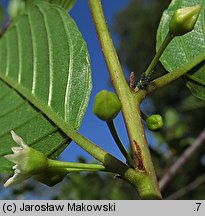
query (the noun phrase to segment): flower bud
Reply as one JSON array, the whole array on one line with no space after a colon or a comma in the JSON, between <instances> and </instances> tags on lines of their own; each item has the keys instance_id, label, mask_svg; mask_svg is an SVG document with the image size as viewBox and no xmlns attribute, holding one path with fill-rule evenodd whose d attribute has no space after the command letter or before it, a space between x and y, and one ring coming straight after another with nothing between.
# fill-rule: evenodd
<instances>
[{"instance_id":1,"label":"flower bud","mask_svg":"<svg viewBox=\"0 0 205 216\"><path fill-rule=\"evenodd\" d=\"M193 30L194 27L199 15L201 8L201 6L199 5L194 5L196 6L182 8L175 11L173 16L170 22L169 27L169 32L170 32L172 36L178 36L183 35Z\"/></svg>"},{"instance_id":2,"label":"flower bud","mask_svg":"<svg viewBox=\"0 0 205 216\"><path fill-rule=\"evenodd\" d=\"M158 131L163 127L163 121L161 115L157 114L152 114L154 115L149 116L146 120L147 125L149 130L157 132Z\"/></svg>"},{"instance_id":3,"label":"flower bud","mask_svg":"<svg viewBox=\"0 0 205 216\"><path fill-rule=\"evenodd\" d=\"M16 184L17 184L39 173L43 172L47 169L48 163L48 158L42 153L30 147L26 144L25 144L24 140L13 131L11 132L13 140L20 146L16 147L12 147L13 154L5 155L4 157L15 164L13 167L14 171L14 175L10 178L8 179L4 185L6 187Z\"/></svg>"},{"instance_id":4,"label":"flower bud","mask_svg":"<svg viewBox=\"0 0 205 216\"><path fill-rule=\"evenodd\" d=\"M97 94L94 101L93 113L99 118L102 120L107 121L113 120L118 114L120 112L121 108L121 104L118 98L114 93L104 90L103 90Z\"/></svg>"}]
</instances>

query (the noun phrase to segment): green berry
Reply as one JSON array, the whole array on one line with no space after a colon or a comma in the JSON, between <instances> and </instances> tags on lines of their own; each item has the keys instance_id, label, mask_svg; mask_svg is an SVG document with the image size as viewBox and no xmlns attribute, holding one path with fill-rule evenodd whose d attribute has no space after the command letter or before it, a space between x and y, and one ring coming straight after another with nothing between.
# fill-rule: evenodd
<instances>
[{"instance_id":1,"label":"green berry","mask_svg":"<svg viewBox=\"0 0 205 216\"><path fill-rule=\"evenodd\" d=\"M99 118L102 120L107 121L113 120L118 114L120 112L121 108L121 104L117 96L113 93L106 90L103 90L97 94L94 101L93 113Z\"/></svg>"},{"instance_id":2,"label":"green berry","mask_svg":"<svg viewBox=\"0 0 205 216\"><path fill-rule=\"evenodd\" d=\"M147 125L149 130L157 132L158 131L163 127L163 121L161 115L157 114L152 114L154 115L149 116L146 120Z\"/></svg>"},{"instance_id":3,"label":"green berry","mask_svg":"<svg viewBox=\"0 0 205 216\"><path fill-rule=\"evenodd\" d=\"M199 5L194 5L196 6L182 8L175 11L173 16L170 22L169 26L169 30L172 36L177 36L183 35L193 30L194 27L198 18L201 8L201 6Z\"/></svg>"}]
</instances>

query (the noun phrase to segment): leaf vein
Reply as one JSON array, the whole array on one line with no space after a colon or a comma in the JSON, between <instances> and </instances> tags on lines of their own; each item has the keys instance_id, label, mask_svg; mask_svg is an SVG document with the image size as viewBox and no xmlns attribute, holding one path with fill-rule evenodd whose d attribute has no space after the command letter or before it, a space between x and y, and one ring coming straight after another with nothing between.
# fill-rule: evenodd
<instances>
[{"instance_id":1,"label":"leaf vein","mask_svg":"<svg viewBox=\"0 0 205 216\"><path fill-rule=\"evenodd\" d=\"M31 38L33 50L33 72L32 87L32 91L31 91L33 95L35 93L36 83L37 67L36 69L37 61L37 51L35 47L36 41L34 34L34 31L32 26L33 26L31 17L28 13L28 20L30 28L31 34Z\"/></svg>"},{"instance_id":2,"label":"leaf vein","mask_svg":"<svg viewBox=\"0 0 205 216\"><path fill-rule=\"evenodd\" d=\"M18 26L15 25L16 29L15 27L16 31L18 44L18 52L19 50L18 54L19 60L19 66L18 77L18 81L19 85L21 83L22 71L22 42L19 29Z\"/></svg>"},{"instance_id":3,"label":"leaf vein","mask_svg":"<svg viewBox=\"0 0 205 216\"><path fill-rule=\"evenodd\" d=\"M70 91L72 87L71 88L72 84L73 67L73 57L74 59L73 52L74 52L73 47L73 42L70 36L70 34L65 21L63 17L62 16L61 12L58 10L57 10L62 20L63 26L64 24L64 29L65 29L69 44L69 48L70 52L69 53L70 57L69 62L68 75L66 89L65 96L64 113L65 113L64 117L67 122L69 118L70 117L66 114L70 113L68 111L70 106L69 101L71 91Z\"/></svg>"},{"instance_id":4,"label":"leaf vein","mask_svg":"<svg viewBox=\"0 0 205 216\"><path fill-rule=\"evenodd\" d=\"M49 29L48 20L44 12L45 11L41 11L43 10L38 6L38 8L40 12L41 13L43 18L44 24L46 30L48 45L49 62L49 74L50 78L49 83L49 89L48 102L48 106L52 106L51 105L53 90L53 55L52 46L52 42L49 36Z\"/></svg>"}]
</instances>

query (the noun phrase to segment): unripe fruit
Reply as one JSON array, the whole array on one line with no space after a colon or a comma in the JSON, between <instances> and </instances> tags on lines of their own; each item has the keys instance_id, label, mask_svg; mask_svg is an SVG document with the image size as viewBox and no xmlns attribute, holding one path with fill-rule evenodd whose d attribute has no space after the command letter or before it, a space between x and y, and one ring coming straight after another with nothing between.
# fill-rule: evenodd
<instances>
[{"instance_id":1,"label":"unripe fruit","mask_svg":"<svg viewBox=\"0 0 205 216\"><path fill-rule=\"evenodd\" d=\"M194 5L196 6L182 8L175 11L173 16L170 22L169 27L169 32L170 32L172 36L178 36L183 35L193 30L194 27L198 18L201 8L201 6L199 5Z\"/></svg>"},{"instance_id":2,"label":"unripe fruit","mask_svg":"<svg viewBox=\"0 0 205 216\"><path fill-rule=\"evenodd\" d=\"M161 115L157 114L152 114L154 115L149 116L146 120L147 125L149 130L157 132L158 131L163 127L163 121Z\"/></svg>"},{"instance_id":3,"label":"unripe fruit","mask_svg":"<svg viewBox=\"0 0 205 216\"><path fill-rule=\"evenodd\" d=\"M97 94L94 101L93 113L99 118L102 120L107 121L113 120L118 114L120 112L121 108L121 104L117 96L113 93L106 90L103 90Z\"/></svg>"}]
</instances>

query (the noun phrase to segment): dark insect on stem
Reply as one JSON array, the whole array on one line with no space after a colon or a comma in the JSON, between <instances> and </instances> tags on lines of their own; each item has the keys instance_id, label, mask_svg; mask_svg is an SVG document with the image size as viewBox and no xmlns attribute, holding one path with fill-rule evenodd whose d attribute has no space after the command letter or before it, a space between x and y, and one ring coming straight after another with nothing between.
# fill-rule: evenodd
<instances>
[{"instance_id":1,"label":"dark insect on stem","mask_svg":"<svg viewBox=\"0 0 205 216\"><path fill-rule=\"evenodd\" d=\"M141 89L145 89L150 82L151 80L151 76L153 72L152 70L152 73L148 75L147 75L144 73L142 74L140 80L137 85L138 88Z\"/></svg>"},{"instance_id":2,"label":"dark insect on stem","mask_svg":"<svg viewBox=\"0 0 205 216\"><path fill-rule=\"evenodd\" d=\"M149 81L142 81L140 80L137 85L138 88L141 89L145 89L149 83Z\"/></svg>"}]
</instances>

